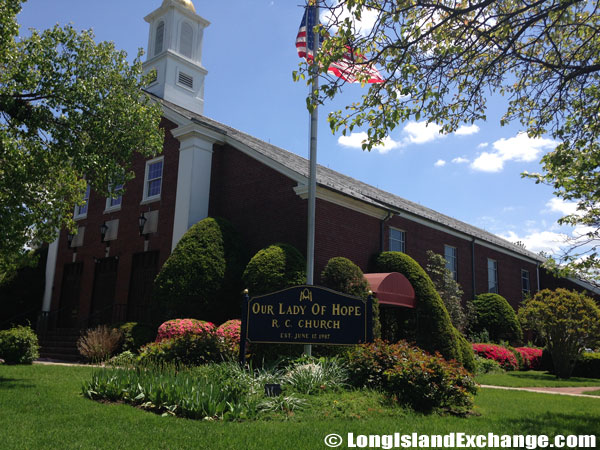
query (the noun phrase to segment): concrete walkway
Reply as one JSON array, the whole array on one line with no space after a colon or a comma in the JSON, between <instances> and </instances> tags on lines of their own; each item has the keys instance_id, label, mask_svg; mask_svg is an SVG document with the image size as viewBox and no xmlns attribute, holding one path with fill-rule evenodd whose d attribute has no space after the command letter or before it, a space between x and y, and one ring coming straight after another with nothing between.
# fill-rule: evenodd
<instances>
[{"instance_id":1,"label":"concrete walkway","mask_svg":"<svg viewBox=\"0 0 600 450\"><path fill-rule=\"evenodd\" d=\"M502 390L514 390L532 392L570 396L600 399L600 395L585 395L584 392L595 391L600 391L600 386L588 387L510 387L486 385L480 385L481 388L497 389Z\"/></svg>"}]
</instances>

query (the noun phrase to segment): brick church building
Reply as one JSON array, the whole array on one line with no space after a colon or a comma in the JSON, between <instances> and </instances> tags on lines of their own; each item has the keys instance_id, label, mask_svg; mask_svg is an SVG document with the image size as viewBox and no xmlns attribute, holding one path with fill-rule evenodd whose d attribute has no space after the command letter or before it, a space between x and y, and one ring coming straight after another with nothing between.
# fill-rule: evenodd
<instances>
[{"instance_id":1,"label":"brick church building","mask_svg":"<svg viewBox=\"0 0 600 450\"><path fill-rule=\"evenodd\" d=\"M306 159L203 116L203 95L206 70L202 65L203 31L210 24L197 14L191 0L164 0L160 7L145 17L150 28L145 72L155 72L157 78L148 88L148 94L163 106L164 153L152 159L137 158L132 162L136 177L126 185L124 196L115 199L105 198L88 189L85 205L75 208L78 232L72 236L63 230L56 241L50 244L47 262L43 310L54 326L61 328L75 328L98 323L144 320L154 278L188 227L208 216L219 216L230 220L242 234L251 254L275 242L290 243L302 251L306 248L308 163ZM466 299L485 292L498 292L516 307L526 295L545 287L593 288L577 280L555 280L540 268L543 258L492 234L319 165L317 173L315 260L316 283L326 262L333 256L346 256L368 273L370 257L382 251L392 250L406 252L424 266L427 249L444 255L449 268L464 290Z\"/></svg>"}]
</instances>

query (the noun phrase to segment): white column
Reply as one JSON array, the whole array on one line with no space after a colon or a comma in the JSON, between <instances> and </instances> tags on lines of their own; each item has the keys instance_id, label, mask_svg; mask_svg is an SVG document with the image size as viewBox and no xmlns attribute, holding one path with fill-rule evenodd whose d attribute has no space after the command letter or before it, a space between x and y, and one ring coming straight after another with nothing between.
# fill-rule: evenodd
<instances>
[{"instance_id":1,"label":"white column","mask_svg":"<svg viewBox=\"0 0 600 450\"><path fill-rule=\"evenodd\" d=\"M57 257L59 236L57 239L49 245L46 265L45 274L45 287L42 306L42 311L49 312L51 307L51 300L55 274Z\"/></svg>"},{"instance_id":2,"label":"white column","mask_svg":"<svg viewBox=\"0 0 600 450\"><path fill-rule=\"evenodd\" d=\"M192 124L175 129L171 132L180 142L179 164L172 244L172 250L186 231L194 224L207 217L209 204L213 144L215 140L203 134L196 125Z\"/></svg>"}]
</instances>

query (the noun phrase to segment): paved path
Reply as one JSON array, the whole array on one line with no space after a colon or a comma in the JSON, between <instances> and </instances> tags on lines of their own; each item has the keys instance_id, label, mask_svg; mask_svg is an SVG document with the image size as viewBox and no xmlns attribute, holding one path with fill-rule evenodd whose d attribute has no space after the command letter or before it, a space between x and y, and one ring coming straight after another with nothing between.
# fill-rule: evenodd
<instances>
[{"instance_id":1,"label":"paved path","mask_svg":"<svg viewBox=\"0 0 600 450\"><path fill-rule=\"evenodd\" d=\"M539 393L547 393L559 395L574 396L578 397L595 398L600 399L600 395L585 395L584 392L593 391L600 391L600 386L588 387L506 387L502 386L480 385L481 388L497 389L502 390L516 390Z\"/></svg>"}]
</instances>

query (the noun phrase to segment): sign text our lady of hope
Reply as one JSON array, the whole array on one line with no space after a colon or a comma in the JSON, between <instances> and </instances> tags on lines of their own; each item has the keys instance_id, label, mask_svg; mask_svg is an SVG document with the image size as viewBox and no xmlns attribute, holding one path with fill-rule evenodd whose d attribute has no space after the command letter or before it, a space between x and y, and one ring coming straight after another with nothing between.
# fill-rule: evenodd
<instances>
[{"instance_id":1,"label":"sign text our lady of hope","mask_svg":"<svg viewBox=\"0 0 600 450\"><path fill-rule=\"evenodd\" d=\"M371 341L372 329L371 299L365 300L316 286L296 286L277 292L251 298L244 309L246 324L246 338L248 342L263 343L288 343L353 344Z\"/></svg>"}]
</instances>

